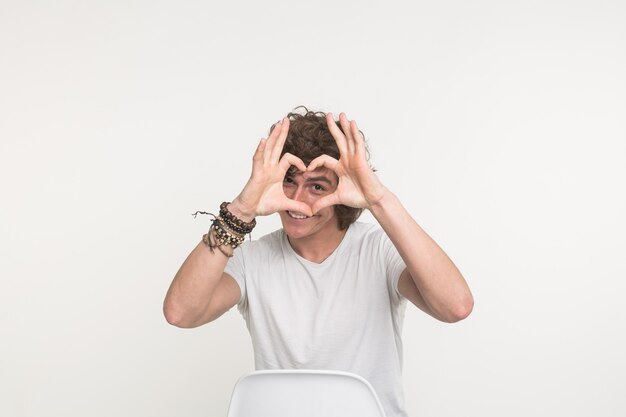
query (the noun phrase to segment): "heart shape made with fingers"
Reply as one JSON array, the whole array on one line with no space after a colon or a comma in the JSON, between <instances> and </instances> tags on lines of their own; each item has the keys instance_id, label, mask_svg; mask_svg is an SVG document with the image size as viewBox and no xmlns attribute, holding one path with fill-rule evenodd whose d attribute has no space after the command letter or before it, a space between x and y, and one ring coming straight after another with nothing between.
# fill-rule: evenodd
<instances>
[{"instance_id":1,"label":"heart shape made with fingers","mask_svg":"<svg viewBox=\"0 0 626 417\"><path fill-rule=\"evenodd\" d=\"M317 158L306 167L306 171L301 171L293 166L289 175L290 179L284 184L285 196L290 200L305 204L310 210L310 214L315 214L323 208L341 203L338 192L339 176L335 169L338 161L327 155L323 155L324 158Z\"/></svg>"}]
</instances>

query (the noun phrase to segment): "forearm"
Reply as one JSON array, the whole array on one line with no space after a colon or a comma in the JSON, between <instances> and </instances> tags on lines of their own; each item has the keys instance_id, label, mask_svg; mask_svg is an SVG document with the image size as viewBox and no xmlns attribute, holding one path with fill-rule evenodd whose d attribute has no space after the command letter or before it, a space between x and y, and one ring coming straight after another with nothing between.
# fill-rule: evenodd
<instances>
[{"instance_id":1,"label":"forearm","mask_svg":"<svg viewBox=\"0 0 626 417\"><path fill-rule=\"evenodd\" d=\"M164 301L164 314L169 323L179 327L194 327L204 323L208 308L217 286L222 277L228 258L217 249L212 251L201 241L189 255L180 268L171 284ZM229 246L222 246L221 249L230 254L233 249Z\"/></svg>"},{"instance_id":2,"label":"forearm","mask_svg":"<svg viewBox=\"0 0 626 417\"><path fill-rule=\"evenodd\" d=\"M448 322L457 321L464 318L470 313L473 306L473 299L467 283L457 268L448 256L428 234L417 224L394 194L386 190L381 199L368 208L385 231L403 259L414 283L424 301L435 317Z\"/></svg>"},{"instance_id":3,"label":"forearm","mask_svg":"<svg viewBox=\"0 0 626 417\"><path fill-rule=\"evenodd\" d=\"M224 269L233 250L232 243L238 244L236 236L230 236L234 241L215 242L220 246L211 250L201 243L192 251L177 273L169 289L164 302L164 313L168 322L180 327L194 327L216 318L236 303L241 293L237 283L231 278L224 274ZM253 171L250 178L239 195L226 208L237 219L246 223L252 222L256 216L268 215L283 210L291 210L311 215L311 208L302 202L287 199L283 190L283 182L286 172L292 165L303 171L307 168L300 159L287 153L281 157L281 151L288 134L289 118L284 118L271 133L268 139L261 139L253 158ZM235 235L246 235L254 225L235 225L242 233L236 232ZM233 227L226 227L232 232Z\"/></svg>"}]
</instances>

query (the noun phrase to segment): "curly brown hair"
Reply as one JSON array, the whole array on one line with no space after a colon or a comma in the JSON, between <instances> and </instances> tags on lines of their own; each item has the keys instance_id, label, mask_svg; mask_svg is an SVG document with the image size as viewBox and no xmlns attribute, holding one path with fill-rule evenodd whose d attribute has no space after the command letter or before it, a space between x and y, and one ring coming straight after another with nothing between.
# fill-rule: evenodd
<instances>
[{"instance_id":1,"label":"curly brown hair","mask_svg":"<svg viewBox=\"0 0 626 417\"><path fill-rule=\"evenodd\" d=\"M287 116L290 122L288 135L282 151L281 156L288 152L298 157L307 165L313 160L319 156L325 154L330 156L336 159L340 159L340 153L336 143L327 125L326 118L326 113L319 111L313 111L309 110L304 106L298 106L291 112ZM343 205L335 205L334 207L339 229L344 230L348 228L350 224L354 223L361 214L363 210L362 208L355 208ZM338 121L336 123L339 129L343 131ZM369 161L369 153L366 146L366 154ZM274 129L275 125L272 125L270 132Z\"/></svg>"}]
</instances>

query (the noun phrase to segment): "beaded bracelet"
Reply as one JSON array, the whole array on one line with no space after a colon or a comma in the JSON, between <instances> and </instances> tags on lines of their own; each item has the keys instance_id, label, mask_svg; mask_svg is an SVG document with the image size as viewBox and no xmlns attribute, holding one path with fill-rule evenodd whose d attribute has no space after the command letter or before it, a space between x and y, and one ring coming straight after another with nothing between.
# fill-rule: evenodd
<instances>
[{"instance_id":1,"label":"beaded bracelet","mask_svg":"<svg viewBox=\"0 0 626 417\"><path fill-rule=\"evenodd\" d=\"M216 218L215 216L214 223L216 219L217 220L216 227L220 228L231 235L233 235L238 238L241 238L242 243L243 241L246 233L245 233L239 228L234 227L231 225L227 224L221 216L217 216Z\"/></svg>"},{"instance_id":2,"label":"beaded bracelet","mask_svg":"<svg viewBox=\"0 0 626 417\"><path fill-rule=\"evenodd\" d=\"M217 241L224 245L228 245L233 247L233 250L239 246L244 242L245 238L244 236L236 233L234 233L224 226L219 217L213 221L211 228L214 230Z\"/></svg>"},{"instance_id":3,"label":"beaded bracelet","mask_svg":"<svg viewBox=\"0 0 626 417\"><path fill-rule=\"evenodd\" d=\"M215 244L210 237L214 235L210 229L209 232L203 235L203 241L206 246L210 249L213 254L214 252L214 248L218 247L219 251L227 257L231 257L234 255L228 253L222 249L221 245Z\"/></svg>"},{"instance_id":4,"label":"beaded bracelet","mask_svg":"<svg viewBox=\"0 0 626 417\"><path fill-rule=\"evenodd\" d=\"M256 219L254 219L250 222L245 222L234 215L229 211L227 207L230 202L223 202L220 206L220 216L229 227L234 230L240 230L244 234L249 234L253 230L256 225Z\"/></svg>"},{"instance_id":5,"label":"beaded bracelet","mask_svg":"<svg viewBox=\"0 0 626 417\"><path fill-rule=\"evenodd\" d=\"M231 246L233 250L240 246L246 238L242 235L238 235L227 230L222 223L219 218L215 218L209 230L203 237L204 244L214 253L214 249L217 248L223 254L228 257L232 257L233 255L226 252L221 246Z\"/></svg>"},{"instance_id":6,"label":"beaded bracelet","mask_svg":"<svg viewBox=\"0 0 626 417\"><path fill-rule=\"evenodd\" d=\"M250 233L256 225L256 218L249 222L245 222L238 218L229 211L227 206L230 202L223 202L220 206L220 212L218 217L211 213L199 211L193 214L195 218L199 214L207 214L213 216L213 220L208 232L203 235L203 242L213 253L216 246L226 257L232 257L233 255L226 252L221 246L231 246L233 250L240 246L245 241L245 235Z\"/></svg>"}]
</instances>

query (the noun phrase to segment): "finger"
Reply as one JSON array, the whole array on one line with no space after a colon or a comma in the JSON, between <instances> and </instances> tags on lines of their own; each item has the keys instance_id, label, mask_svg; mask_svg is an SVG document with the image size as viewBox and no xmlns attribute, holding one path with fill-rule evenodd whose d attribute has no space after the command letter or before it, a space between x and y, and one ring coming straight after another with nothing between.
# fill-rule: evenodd
<instances>
[{"instance_id":1,"label":"finger","mask_svg":"<svg viewBox=\"0 0 626 417\"><path fill-rule=\"evenodd\" d=\"M304 172L307 170L306 166L302 160L294 155L289 153L285 153L281 159L279 163L279 168L282 172L286 173L291 166L295 166L299 171Z\"/></svg>"},{"instance_id":2,"label":"finger","mask_svg":"<svg viewBox=\"0 0 626 417\"><path fill-rule=\"evenodd\" d=\"M356 153L357 157L366 159L365 142L363 134L360 131L354 119L350 124L351 132L352 132L352 136L354 140L356 148Z\"/></svg>"},{"instance_id":3,"label":"finger","mask_svg":"<svg viewBox=\"0 0 626 417\"><path fill-rule=\"evenodd\" d=\"M337 193L332 193L332 194L322 197L316 201L311 209L313 214L315 214L324 208L335 205L340 204L339 197Z\"/></svg>"},{"instance_id":4,"label":"finger","mask_svg":"<svg viewBox=\"0 0 626 417\"><path fill-rule=\"evenodd\" d=\"M346 139L342 132L337 125L331 113L327 113L326 118L327 126L337 145L340 153L340 155L346 154L347 150Z\"/></svg>"},{"instance_id":5,"label":"finger","mask_svg":"<svg viewBox=\"0 0 626 417\"><path fill-rule=\"evenodd\" d=\"M283 148L285 142L288 135L289 127L289 120L286 116L282 121L281 126L281 130L275 144L274 144L270 158L273 161L279 161Z\"/></svg>"},{"instance_id":6,"label":"finger","mask_svg":"<svg viewBox=\"0 0 626 417\"><path fill-rule=\"evenodd\" d=\"M328 155L323 154L311 161L306 171L310 172L320 167L325 167L333 170L337 175L340 164L338 160Z\"/></svg>"},{"instance_id":7,"label":"finger","mask_svg":"<svg viewBox=\"0 0 626 417\"><path fill-rule=\"evenodd\" d=\"M270 160L273 148L279 136L282 129L282 121L278 121L274 126L267 140L264 152L264 162L268 162Z\"/></svg>"},{"instance_id":8,"label":"finger","mask_svg":"<svg viewBox=\"0 0 626 417\"><path fill-rule=\"evenodd\" d=\"M262 159L266 143L266 139L262 138L259 142L258 146L257 147L253 156L253 161L257 161Z\"/></svg>"},{"instance_id":9,"label":"finger","mask_svg":"<svg viewBox=\"0 0 626 417\"><path fill-rule=\"evenodd\" d=\"M348 120L346 115L342 112L339 117L340 125L346 139L347 149L349 154L353 154L355 151L355 147L354 140L350 128L350 121Z\"/></svg>"},{"instance_id":10,"label":"finger","mask_svg":"<svg viewBox=\"0 0 626 417\"><path fill-rule=\"evenodd\" d=\"M313 212L310 206L303 202L290 199L286 198L284 209L290 211L299 213L304 214L308 216L312 216Z\"/></svg>"}]
</instances>

